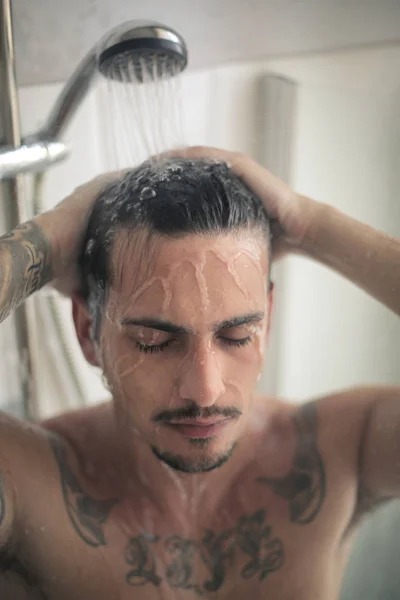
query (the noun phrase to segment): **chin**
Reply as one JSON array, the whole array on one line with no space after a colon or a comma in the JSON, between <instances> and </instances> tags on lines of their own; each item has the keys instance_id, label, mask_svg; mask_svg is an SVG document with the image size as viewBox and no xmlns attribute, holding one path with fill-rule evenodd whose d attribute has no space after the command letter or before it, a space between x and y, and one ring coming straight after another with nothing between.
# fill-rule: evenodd
<instances>
[{"instance_id":1,"label":"chin","mask_svg":"<svg viewBox=\"0 0 400 600\"><path fill-rule=\"evenodd\" d=\"M231 457L234 451L236 443L227 451L222 453L210 452L205 450L198 452L198 456L186 456L162 450L152 445L152 452L158 459L174 470L186 473L192 473L192 474L209 472L218 468L225 464ZM202 440L193 440L194 444L203 449L208 440L200 439Z\"/></svg>"}]
</instances>

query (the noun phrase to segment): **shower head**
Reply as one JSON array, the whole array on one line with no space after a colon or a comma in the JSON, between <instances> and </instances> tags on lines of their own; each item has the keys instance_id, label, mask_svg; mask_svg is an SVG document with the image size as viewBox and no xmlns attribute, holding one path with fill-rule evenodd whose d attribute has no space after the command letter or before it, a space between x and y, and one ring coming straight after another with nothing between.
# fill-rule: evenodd
<instances>
[{"instance_id":1,"label":"shower head","mask_svg":"<svg viewBox=\"0 0 400 600\"><path fill-rule=\"evenodd\" d=\"M100 72L107 78L123 81L131 81L133 73L136 81L141 82L151 79L170 77L180 73L187 65L187 49L183 38L174 30L159 23L151 21L131 21L118 26L106 35L99 43L97 49L97 61Z\"/></svg>"},{"instance_id":2,"label":"shower head","mask_svg":"<svg viewBox=\"0 0 400 600\"><path fill-rule=\"evenodd\" d=\"M35 141L39 140L52 141L59 139L90 87L95 77L99 72L109 79L135 83L173 76L181 72L187 64L187 50L186 45L182 37L172 29L157 22L136 20L127 22L111 30L86 56L78 66L65 85L52 110L45 124L37 134L30 137ZM136 76L132 82L132 71Z\"/></svg>"}]
</instances>

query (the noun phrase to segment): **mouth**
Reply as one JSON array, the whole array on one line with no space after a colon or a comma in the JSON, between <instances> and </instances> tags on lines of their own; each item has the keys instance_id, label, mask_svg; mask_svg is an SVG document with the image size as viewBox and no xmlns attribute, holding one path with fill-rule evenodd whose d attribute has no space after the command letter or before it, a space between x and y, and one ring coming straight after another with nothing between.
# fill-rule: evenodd
<instances>
[{"instance_id":1,"label":"mouth","mask_svg":"<svg viewBox=\"0 0 400 600\"><path fill-rule=\"evenodd\" d=\"M178 432L187 437L194 438L208 438L217 435L224 426L226 426L231 419L227 418L225 419L214 420L208 419L188 419L182 422L171 422L165 423L166 426L173 429Z\"/></svg>"}]
</instances>

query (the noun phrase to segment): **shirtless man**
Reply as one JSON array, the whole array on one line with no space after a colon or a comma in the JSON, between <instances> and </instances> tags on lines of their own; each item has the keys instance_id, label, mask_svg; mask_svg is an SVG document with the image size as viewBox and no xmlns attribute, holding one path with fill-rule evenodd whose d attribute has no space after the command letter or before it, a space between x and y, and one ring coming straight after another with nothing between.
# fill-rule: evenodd
<instances>
[{"instance_id":1,"label":"shirtless man","mask_svg":"<svg viewBox=\"0 0 400 600\"><path fill-rule=\"evenodd\" d=\"M87 361L102 367L112 395L110 402L33 425L3 415L0 424L0 600L40 599L63 600L193 599L199 597L222 599L336 600L357 521L382 500L400 496L400 388L355 388L299 406L255 394L271 317L273 287L268 285L271 256L268 228L273 227L273 254L291 251L313 257L351 280L400 315L400 243L326 205L298 195L247 156L208 148L194 148L160 165L145 165L106 187L102 178L80 188L56 208L0 239L0 315L3 320L25 297L52 280L68 294L80 289L73 297L73 313L78 338Z\"/></svg>"}]
</instances>

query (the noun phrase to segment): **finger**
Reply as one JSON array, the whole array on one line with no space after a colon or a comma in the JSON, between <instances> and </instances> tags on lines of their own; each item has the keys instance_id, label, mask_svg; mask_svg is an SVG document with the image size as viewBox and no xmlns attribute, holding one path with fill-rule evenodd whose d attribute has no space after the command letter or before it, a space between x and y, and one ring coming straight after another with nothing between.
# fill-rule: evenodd
<instances>
[{"instance_id":1,"label":"finger","mask_svg":"<svg viewBox=\"0 0 400 600\"><path fill-rule=\"evenodd\" d=\"M225 162L250 189L253 193L261 199L269 215L279 219L293 200L293 192L291 188L265 168L248 156L244 154L220 149L214 147L198 146L173 149L160 155L161 157L170 158L209 159Z\"/></svg>"},{"instance_id":2,"label":"finger","mask_svg":"<svg viewBox=\"0 0 400 600\"><path fill-rule=\"evenodd\" d=\"M159 158L175 158L198 159L206 159L217 160L217 161L230 163L230 162L236 153L212 147L202 146L194 146L192 147L184 147L171 149L156 156Z\"/></svg>"}]
</instances>

